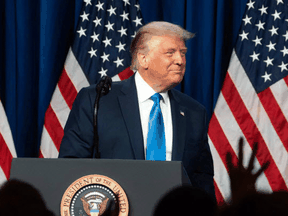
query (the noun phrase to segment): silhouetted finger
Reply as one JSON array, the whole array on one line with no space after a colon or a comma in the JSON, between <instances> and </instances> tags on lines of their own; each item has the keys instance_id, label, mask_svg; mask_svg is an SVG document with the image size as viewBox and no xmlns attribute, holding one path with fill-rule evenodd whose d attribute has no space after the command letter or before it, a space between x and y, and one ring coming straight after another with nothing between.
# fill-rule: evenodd
<instances>
[{"instance_id":1,"label":"silhouetted finger","mask_svg":"<svg viewBox=\"0 0 288 216\"><path fill-rule=\"evenodd\" d=\"M239 149L238 158L238 168L241 169L239 168L243 167L243 137L240 137L238 145Z\"/></svg>"},{"instance_id":2,"label":"silhouetted finger","mask_svg":"<svg viewBox=\"0 0 288 216\"><path fill-rule=\"evenodd\" d=\"M253 170L254 166L254 162L256 155L256 154L258 150L258 143L254 143L252 151L250 158L249 163L247 170L249 172L251 172Z\"/></svg>"},{"instance_id":3,"label":"silhouetted finger","mask_svg":"<svg viewBox=\"0 0 288 216\"><path fill-rule=\"evenodd\" d=\"M269 161L268 161L264 163L261 167L254 175L255 178L257 178L269 167L270 163Z\"/></svg>"},{"instance_id":4,"label":"silhouetted finger","mask_svg":"<svg viewBox=\"0 0 288 216\"><path fill-rule=\"evenodd\" d=\"M227 152L226 157L226 161L228 169L228 171L231 171L234 167L232 161L232 156L230 152Z\"/></svg>"}]
</instances>

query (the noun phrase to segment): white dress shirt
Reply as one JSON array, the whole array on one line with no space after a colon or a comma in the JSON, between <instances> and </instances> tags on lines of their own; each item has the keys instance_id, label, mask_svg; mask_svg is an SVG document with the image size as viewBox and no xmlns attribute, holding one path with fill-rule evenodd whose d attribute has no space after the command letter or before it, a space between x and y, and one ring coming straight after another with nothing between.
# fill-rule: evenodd
<instances>
[{"instance_id":1,"label":"white dress shirt","mask_svg":"<svg viewBox=\"0 0 288 216\"><path fill-rule=\"evenodd\" d=\"M146 157L147 140L148 128L149 118L150 112L154 103L152 99L150 97L156 93L144 80L138 72L136 72L135 77L135 82L137 91L139 108L142 128L143 137L144 145L145 159ZM172 153L172 148L173 132L172 123L171 110L170 101L169 97L168 92L160 93L162 97L162 98L160 102L160 107L162 112L164 124L166 144L166 161L171 161Z\"/></svg>"}]
</instances>

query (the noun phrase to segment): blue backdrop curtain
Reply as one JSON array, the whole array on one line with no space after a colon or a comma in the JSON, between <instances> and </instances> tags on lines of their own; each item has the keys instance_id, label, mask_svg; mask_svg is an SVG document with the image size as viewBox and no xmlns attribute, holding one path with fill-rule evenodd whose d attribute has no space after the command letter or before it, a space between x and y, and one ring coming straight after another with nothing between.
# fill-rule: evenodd
<instances>
[{"instance_id":1,"label":"blue backdrop curtain","mask_svg":"<svg viewBox=\"0 0 288 216\"><path fill-rule=\"evenodd\" d=\"M83 0L3 0L0 3L0 17L1 22L0 35L0 97L5 108L12 132L18 157L38 157L39 148L45 113L62 70L67 52L72 41ZM179 25L196 34L195 38L188 42L187 67L184 81L177 88L196 99L205 106L210 117L213 111L229 62L231 52L238 33L247 1L242 0L139 0L143 17L145 23L157 20L168 21Z\"/></svg>"}]
</instances>

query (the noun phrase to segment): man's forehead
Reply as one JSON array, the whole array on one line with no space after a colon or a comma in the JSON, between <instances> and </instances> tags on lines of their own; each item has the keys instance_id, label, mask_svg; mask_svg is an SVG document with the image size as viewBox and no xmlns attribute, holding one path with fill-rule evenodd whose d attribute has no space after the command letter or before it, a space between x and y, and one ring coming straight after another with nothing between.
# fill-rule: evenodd
<instances>
[{"instance_id":1,"label":"man's forehead","mask_svg":"<svg viewBox=\"0 0 288 216\"><path fill-rule=\"evenodd\" d=\"M181 45L181 49L187 49L184 41L180 36L176 35L155 35L157 36L152 36L148 42L147 41L148 46L152 48L161 45L165 47L166 48L172 47L171 48L175 47L175 45Z\"/></svg>"}]
</instances>

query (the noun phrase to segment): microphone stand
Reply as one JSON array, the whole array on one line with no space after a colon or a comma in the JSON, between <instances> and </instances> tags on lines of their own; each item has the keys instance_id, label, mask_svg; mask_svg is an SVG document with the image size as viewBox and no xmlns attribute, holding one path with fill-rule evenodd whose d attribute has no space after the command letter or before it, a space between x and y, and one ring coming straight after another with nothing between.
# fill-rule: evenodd
<instances>
[{"instance_id":1,"label":"microphone stand","mask_svg":"<svg viewBox=\"0 0 288 216\"><path fill-rule=\"evenodd\" d=\"M96 86L96 97L94 107L94 117L93 121L94 139L94 145L93 158L100 158L99 145L99 138L97 126L98 112L99 107L99 103L101 96L106 95L108 94L111 88L112 82L111 78L107 76L104 76Z\"/></svg>"}]
</instances>

